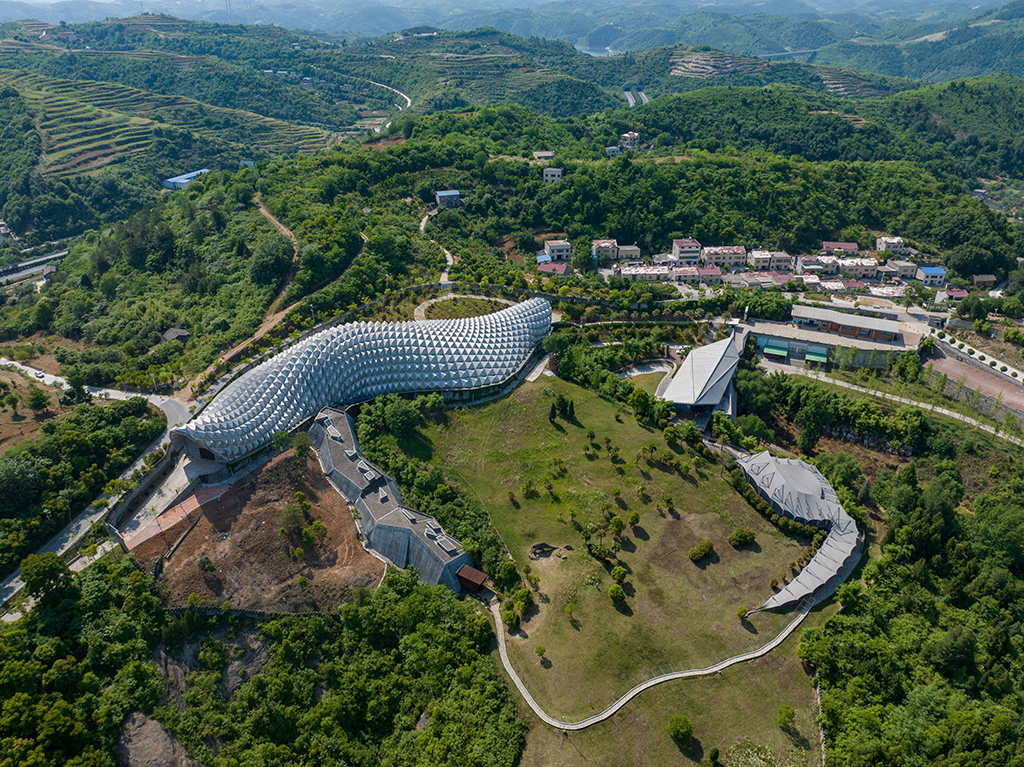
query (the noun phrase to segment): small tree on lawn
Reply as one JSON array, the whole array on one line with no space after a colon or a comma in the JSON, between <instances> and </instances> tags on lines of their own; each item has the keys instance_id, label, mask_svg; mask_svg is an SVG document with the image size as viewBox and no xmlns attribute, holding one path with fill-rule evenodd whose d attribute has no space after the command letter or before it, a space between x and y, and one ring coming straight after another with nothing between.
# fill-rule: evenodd
<instances>
[{"instance_id":1,"label":"small tree on lawn","mask_svg":"<svg viewBox=\"0 0 1024 767\"><path fill-rule=\"evenodd\" d=\"M626 599L626 595L621 585L617 583L611 586L608 593L612 601L617 604L623 603Z\"/></svg>"},{"instance_id":2,"label":"small tree on lawn","mask_svg":"<svg viewBox=\"0 0 1024 767\"><path fill-rule=\"evenodd\" d=\"M543 645L538 645L535 649L536 654L539 658L543 659L546 649Z\"/></svg>"},{"instance_id":3,"label":"small tree on lawn","mask_svg":"<svg viewBox=\"0 0 1024 767\"><path fill-rule=\"evenodd\" d=\"M618 515L614 515L608 524L608 531L612 536L618 538L624 530L627 524Z\"/></svg>"},{"instance_id":4,"label":"small tree on lawn","mask_svg":"<svg viewBox=\"0 0 1024 767\"><path fill-rule=\"evenodd\" d=\"M615 581L620 582L624 581L627 575L627 572L625 568L621 566L615 566L611 571L610 575Z\"/></svg>"},{"instance_id":5,"label":"small tree on lawn","mask_svg":"<svg viewBox=\"0 0 1024 767\"><path fill-rule=\"evenodd\" d=\"M675 715L670 717L668 721L667 730L674 740L681 745L686 745L691 740L693 733L693 729L692 725L686 717L682 715Z\"/></svg>"},{"instance_id":6,"label":"small tree on lawn","mask_svg":"<svg viewBox=\"0 0 1024 767\"><path fill-rule=\"evenodd\" d=\"M628 523L630 527L634 527L638 525L640 521L640 512L633 510L629 516Z\"/></svg>"},{"instance_id":7,"label":"small tree on lawn","mask_svg":"<svg viewBox=\"0 0 1024 767\"><path fill-rule=\"evenodd\" d=\"M745 621L748 615L748 609L744 606L740 605L737 610L737 616L740 621L741 622Z\"/></svg>"},{"instance_id":8,"label":"small tree on lawn","mask_svg":"<svg viewBox=\"0 0 1024 767\"><path fill-rule=\"evenodd\" d=\"M778 715L777 720L780 728L787 731L793 729L795 724L795 711L790 705L783 705L778 708Z\"/></svg>"},{"instance_id":9,"label":"small tree on lawn","mask_svg":"<svg viewBox=\"0 0 1024 767\"><path fill-rule=\"evenodd\" d=\"M548 416L549 422L554 422L557 417L557 410L556 406L554 402L552 402L549 412Z\"/></svg>"}]
</instances>

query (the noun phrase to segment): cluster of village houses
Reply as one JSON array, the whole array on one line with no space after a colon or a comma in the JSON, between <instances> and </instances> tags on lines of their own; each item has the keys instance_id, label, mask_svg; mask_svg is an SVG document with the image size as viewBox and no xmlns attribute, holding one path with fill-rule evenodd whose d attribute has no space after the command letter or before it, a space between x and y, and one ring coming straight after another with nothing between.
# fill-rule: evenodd
<instances>
[{"instance_id":1,"label":"cluster of village houses","mask_svg":"<svg viewBox=\"0 0 1024 767\"><path fill-rule=\"evenodd\" d=\"M909 281L916 281L940 291L937 302L963 299L968 291L946 287L947 273L943 267L921 265L905 257L920 255L899 237L877 237L875 250L862 253L856 243L826 241L818 254L791 255L783 251L749 250L740 245L704 246L694 238L673 239L671 252L656 254L645 264L637 245L621 245L614 239L592 240L591 256L597 263L613 263L612 275L632 281L672 283L697 287L710 287L728 282L736 287L769 288L796 282L813 292L865 292L877 297L902 298ZM561 276L567 276L573 249L569 240L555 239L546 242L536 258L540 272ZM996 285L996 276L979 274L971 278L976 289L990 289Z\"/></svg>"}]
</instances>

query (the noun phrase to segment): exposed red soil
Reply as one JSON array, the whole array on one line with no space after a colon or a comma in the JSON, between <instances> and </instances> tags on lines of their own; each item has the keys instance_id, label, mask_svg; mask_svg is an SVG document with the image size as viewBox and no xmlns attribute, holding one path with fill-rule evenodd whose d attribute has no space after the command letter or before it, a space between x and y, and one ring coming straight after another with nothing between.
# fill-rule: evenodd
<instances>
[{"instance_id":1,"label":"exposed red soil","mask_svg":"<svg viewBox=\"0 0 1024 767\"><path fill-rule=\"evenodd\" d=\"M164 562L163 579L167 582L172 603L184 605L192 594L218 605L228 600L236 608L299 612L313 608L329 610L341 603L347 591L358 586L373 587L381 580L385 565L363 548L346 502L327 481L312 450L299 460L290 450L242 479L220 498L202 505L201 518L169 560ZM280 537L281 515L285 506L294 502L295 491L303 491L311 505L306 526L317 518L327 527L327 535L313 547L305 547L305 557L297 561L289 555L289 548L302 545L299 536ZM139 546L133 554L144 563L163 555L184 530L180 529L159 535ZM196 563L205 554L212 560L216 572L203 573ZM308 579L304 588L298 584L301 577Z\"/></svg>"}]
</instances>

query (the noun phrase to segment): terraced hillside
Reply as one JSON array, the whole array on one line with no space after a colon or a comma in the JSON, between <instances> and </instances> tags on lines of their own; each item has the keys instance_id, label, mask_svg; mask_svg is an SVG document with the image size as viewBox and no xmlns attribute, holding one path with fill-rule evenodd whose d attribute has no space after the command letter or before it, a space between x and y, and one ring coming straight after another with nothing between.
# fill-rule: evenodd
<instances>
[{"instance_id":1,"label":"terraced hillside","mask_svg":"<svg viewBox=\"0 0 1024 767\"><path fill-rule=\"evenodd\" d=\"M0 81L16 88L34 109L43 150L40 169L45 173L63 175L93 170L150 148L165 128L179 129L238 147L245 156L287 155L296 151L310 152L327 146L331 140L329 134L317 128L295 125L247 112L214 107L183 97L159 95L110 83L56 79L14 70L0 70Z\"/></svg>"}]
</instances>

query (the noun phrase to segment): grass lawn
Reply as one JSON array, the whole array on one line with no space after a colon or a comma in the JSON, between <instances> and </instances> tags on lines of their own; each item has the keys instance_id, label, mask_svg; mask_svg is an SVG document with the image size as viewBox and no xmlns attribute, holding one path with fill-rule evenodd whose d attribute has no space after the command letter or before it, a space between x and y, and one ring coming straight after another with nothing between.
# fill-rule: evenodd
<instances>
[{"instance_id":1,"label":"grass lawn","mask_svg":"<svg viewBox=\"0 0 1024 767\"><path fill-rule=\"evenodd\" d=\"M788 622L790 616L760 613L741 625L736 616L737 606L758 606L772 594L768 579L781 576L807 543L786 537L753 511L723 478L717 464L684 477L656 459L671 454L659 432L638 426L625 407L561 380L546 377L520 387L512 396L484 406L454 411L445 427L430 426L423 435L433 448L432 460L457 470L463 481L480 496L518 565L539 577L534 606L528 609L520 631L509 639L510 654L534 697L554 716L578 719L604 707L643 678L669 669L704 666L764 643ZM602 564L587 553L581 529L614 513L626 520L634 509L642 515L638 527L624 531L617 562ZM575 402L576 422L547 422L551 396L545 391L568 394ZM617 609L608 596L612 563L626 568L626 603ZM736 527L749 527L757 534L757 543L736 550L725 539ZM714 541L715 553L698 565L690 561L687 551L704 538ZM560 549L535 561L529 558L530 545L540 540ZM653 463L639 455L646 443L658 446ZM521 487L531 478L539 496L526 499ZM619 462L613 463L606 439L618 450ZM539 644L547 650L542 662L534 652ZM593 444L587 438L588 429L595 431ZM683 458L694 455L680 448Z\"/></svg>"},{"instance_id":2,"label":"grass lawn","mask_svg":"<svg viewBox=\"0 0 1024 767\"><path fill-rule=\"evenodd\" d=\"M769 655L749 663L737 664L714 676L666 682L640 694L610 719L581 731L565 733L540 722L523 702L519 703L520 715L530 726L525 749L520 763L522 767L637 767L706 764L711 747L718 747L723 760L731 749L747 739L772 751L777 767L820 765L820 744L815 718L813 683L811 673L796 656L799 630ZM693 723L694 735L688 747L679 747L666 732L668 717L682 713ZM836 611L836 605L830 601L816 607L803 623L803 627L819 626ZM777 712L780 705L790 705L796 712L795 731L786 733L777 724ZM762 761L750 761L746 764L770 764Z\"/></svg>"},{"instance_id":3,"label":"grass lawn","mask_svg":"<svg viewBox=\"0 0 1024 767\"><path fill-rule=\"evenodd\" d=\"M663 371L653 373L649 373L631 377L630 379L633 383L646 391L653 397L659 385L664 378L668 374Z\"/></svg>"},{"instance_id":4,"label":"grass lawn","mask_svg":"<svg viewBox=\"0 0 1024 767\"><path fill-rule=\"evenodd\" d=\"M438 302L427 307L425 314L427 319L454 319L475 317L488 314L508 308L508 305L501 302L485 299L466 297L457 297Z\"/></svg>"}]
</instances>

